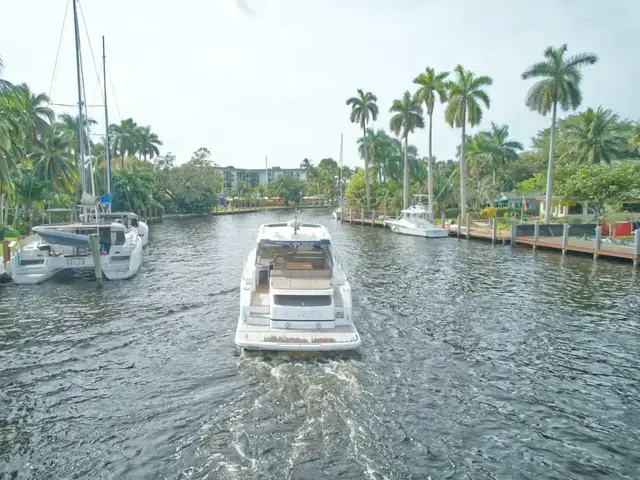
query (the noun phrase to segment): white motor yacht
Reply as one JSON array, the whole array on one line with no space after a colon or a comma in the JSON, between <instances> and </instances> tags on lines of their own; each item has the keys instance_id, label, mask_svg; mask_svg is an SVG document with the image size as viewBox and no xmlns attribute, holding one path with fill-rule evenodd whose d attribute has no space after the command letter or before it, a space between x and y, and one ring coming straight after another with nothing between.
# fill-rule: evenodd
<instances>
[{"instance_id":1,"label":"white motor yacht","mask_svg":"<svg viewBox=\"0 0 640 480\"><path fill-rule=\"evenodd\" d=\"M406 209L402 211L400 217L394 220L386 220L384 224L388 225L392 232L401 234L425 237L430 238L440 238L449 236L449 229L436 227L433 223L433 214L430 208L422 204L423 199L428 195L415 195L414 202Z\"/></svg>"},{"instance_id":2,"label":"white motor yacht","mask_svg":"<svg viewBox=\"0 0 640 480\"><path fill-rule=\"evenodd\" d=\"M357 349L361 344L361 339L353 323L351 291L339 253L332 244L328 230L323 225L308 223L299 223L297 219L287 222L264 224L259 229L255 247L248 253L241 280L240 314L234 343L241 348L253 350L296 351L336 351Z\"/></svg>"}]
</instances>

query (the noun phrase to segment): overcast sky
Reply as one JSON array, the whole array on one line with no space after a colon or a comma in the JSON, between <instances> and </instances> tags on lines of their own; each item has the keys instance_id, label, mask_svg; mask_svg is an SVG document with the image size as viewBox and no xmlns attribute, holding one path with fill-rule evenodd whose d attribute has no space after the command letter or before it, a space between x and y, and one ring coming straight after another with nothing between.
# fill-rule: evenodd
<instances>
[{"instance_id":1,"label":"overcast sky","mask_svg":"<svg viewBox=\"0 0 640 480\"><path fill-rule=\"evenodd\" d=\"M524 97L531 83L522 82L520 73L541 57L546 46L568 43L570 53L589 50L600 55L600 63L584 70L584 107L602 105L632 119L640 118L640 61L640 0L311 0L81 0L95 59L99 63L101 35L106 35L108 68L115 92L108 90L111 122L132 116L139 124L149 124L164 142L163 153L171 151L184 163L198 147L208 147L217 163L247 168L263 168L266 155L270 166L295 167L306 157L316 162L327 155L338 159L341 132L344 136L344 163L351 166L362 165L356 153L357 126L349 123L349 110L344 101L360 87L377 94L381 114L374 128L388 128L390 103L407 89L413 90L412 79L427 66L449 71L457 64L495 79L489 91L493 103L477 130L488 127L490 121L509 124L512 137L528 145L530 137L550 122L524 107ZM1 0L0 54L6 65L4 76L14 82L27 82L34 90L48 93L67 0ZM57 103L76 103L75 61L70 7L51 97ZM444 123L442 106L435 107L434 152L439 159L453 158L460 133ZM100 103L100 91L83 24L81 24L88 103ZM427 130L409 137L423 156L427 153ZM93 108L89 114L101 123L92 131L101 133L103 110Z\"/></svg>"}]
</instances>

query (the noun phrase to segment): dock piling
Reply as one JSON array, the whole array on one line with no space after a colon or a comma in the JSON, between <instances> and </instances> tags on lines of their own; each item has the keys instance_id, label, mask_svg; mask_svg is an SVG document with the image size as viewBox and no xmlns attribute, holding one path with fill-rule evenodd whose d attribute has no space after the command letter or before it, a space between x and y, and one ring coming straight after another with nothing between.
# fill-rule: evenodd
<instances>
[{"instance_id":1,"label":"dock piling","mask_svg":"<svg viewBox=\"0 0 640 480\"><path fill-rule=\"evenodd\" d=\"M534 229L533 246L534 251L536 248L536 242L538 241L539 237L540 224L536 222L535 224L534 222Z\"/></svg>"},{"instance_id":2,"label":"dock piling","mask_svg":"<svg viewBox=\"0 0 640 480\"><path fill-rule=\"evenodd\" d=\"M568 243L568 238L570 225L566 222L563 226L562 248L562 255L565 255Z\"/></svg>"},{"instance_id":3,"label":"dock piling","mask_svg":"<svg viewBox=\"0 0 640 480\"><path fill-rule=\"evenodd\" d=\"M441 228L445 228L445 215L446 214L442 213L441 222Z\"/></svg>"},{"instance_id":4,"label":"dock piling","mask_svg":"<svg viewBox=\"0 0 640 480\"><path fill-rule=\"evenodd\" d=\"M466 238L469 239L470 237L470 215L468 214L466 214Z\"/></svg>"},{"instance_id":5,"label":"dock piling","mask_svg":"<svg viewBox=\"0 0 640 480\"><path fill-rule=\"evenodd\" d=\"M599 250L601 249L602 235L602 227L603 226L599 225L595 228L594 250L594 259L597 259Z\"/></svg>"},{"instance_id":6,"label":"dock piling","mask_svg":"<svg viewBox=\"0 0 640 480\"><path fill-rule=\"evenodd\" d=\"M493 218L492 221L492 244L495 244L497 235L497 218Z\"/></svg>"},{"instance_id":7,"label":"dock piling","mask_svg":"<svg viewBox=\"0 0 640 480\"><path fill-rule=\"evenodd\" d=\"M5 266L10 260L10 247L9 249L10 241L8 240L3 240L2 245L2 255Z\"/></svg>"},{"instance_id":8,"label":"dock piling","mask_svg":"<svg viewBox=\"0 0 640 480\"><path fill-rule=\"evenodd\" d=\"M514 219L512 219L511 221L510 242L511 247L515 246L517 237L517 221Z\"/></svg>"},{"instance_id":9,"label":"dock piling","mask_svg":"<svg viewBox=\"0 0 640 480\"><path fill-rule=\"evenodd\" d=\"M101 255L100 252L100 240L98 234L89 234L91 252L94 263L94 267L96 279L100 284L102 281Z\"/></svg>"},{"instance_id":10,"label":"dock piling","mask_svg":"<svg viewBox=\"0 0 640 480\"><path fill-rule=\"evenodd\" d=\"M634 255L635 253L634 262L634 266L637 266L638 264L639 259L640 255L640 229L637 229L633 232L634 236Z\"/></svg>"}]
</instances>

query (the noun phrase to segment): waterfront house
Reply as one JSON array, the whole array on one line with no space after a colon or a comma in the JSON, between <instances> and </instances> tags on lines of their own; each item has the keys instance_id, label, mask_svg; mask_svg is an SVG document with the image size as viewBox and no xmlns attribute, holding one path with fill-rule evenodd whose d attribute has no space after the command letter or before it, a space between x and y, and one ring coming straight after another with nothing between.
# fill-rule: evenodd
<instances>
[{"instance_id":1,"label":"waterfront house","mask_svg":"<svg viewBox=\"0 0 640 480\"><path fill-rule=\"evenodd\" d=\"M499 197L493 202L496 207L519 209L523 206L523 197L527 207L527 211L537 212L539 207L539 201L537 196L534 196L525 194L524 196L515 192L501 192Z\"/></svg>"}]
</instances>

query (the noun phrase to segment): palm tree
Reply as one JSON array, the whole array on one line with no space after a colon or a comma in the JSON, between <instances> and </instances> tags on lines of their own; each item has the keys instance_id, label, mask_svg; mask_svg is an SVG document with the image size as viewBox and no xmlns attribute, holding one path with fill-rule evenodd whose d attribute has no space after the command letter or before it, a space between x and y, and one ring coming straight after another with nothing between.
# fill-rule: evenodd
<instances>
[{"instance_id":1,"label":"palm tree","mask_svg":"<svg viewBox=\"0 0 640 480\"><path fill-rule=\"evenodd\" d=\"M520 142L508 140L509 132L509 127L506 125L498 125L491 121L491 131L481 133L486 142L484 149L487 154L493 177L493 186L496 186L496 174L499 169L505 166L507 162L515 160L518 155L518 151L522 151L524 147Z\"/></svg>"},{"instance_id":2,"label":"palm tree","mask_svg":"<svg viewBox=\"0 0 640 480\"><path fill-rule=\"evenodd\" d=\"M457 65L454 70L457 77L455 81L448 82L449 96L449 103L445 112L445 119L450 126L461 128L460 173L460 208L462 217L466 217L466 204L467 200L466 189L466 172L465 155L466 127L467 120L471 126L478 125L482 119L483 112L480 103L484 104L486 108L490 108L490 99L483 88L492 85L493 81L489 76L475 76L473 72L464 69L461 65Z\"/></svg>"},{"instance_id":3,"label":"palm tree","mask_svg":"<svg viewBox=\"0 0 640 480\"><path fill-rule=\"evenodd\" d=\"M446 102L447 98L447 93L446 80L449 74L448 72L436 73L433 68L427 67L424 72L417 76L412 82L419 86L416 95L419 100L425 104L427 114L429 118L429 134L428 157L428 185L429 207L433 205L433 164L432 141L433 113L437 98L442 103Z\"/></svg>"},{"instance_id":4,"label":"palm tree","mask_svg":"<svg viewBox=\"0 0 640 480\"><path fill-rule=\"evenodd\" d=\"M301 162L300 167L301 171L305 174L305 178L308 180L311 180L313 176L314 171L314 167L313 162L306 158Z\"/></svg>"},{"instance_id":5,"label":"palm tree","mask_svg":"<svg viewBox=\"0 0 640 480\"><path fill-rule=\"evenodd\" d=\"M58 117L57 125L56 127L59 133L64 139L65 142L71 146L74 155L78 156L80 151L79 128L79 117L67 114L63 114ZM91 126L98 123L94 120L87 117L83 117L83 121L85 130ZM84 152L88 151L89 141L88 135L84 135Z\"/></svg>"},{"instance_id":6,"label":"palm tree","mask_svg":"<svg viewBox=\"0 0 640 480\"><path fill-rule=\"evenodd\" d=\"M120 124L113 124L109 126L109 133L113 138L112 142L113 156L120 158L121 169L124 169L125 157L128 155L135 155L136 153L138 127L136 123L132 118L127 118L129 119L122 120Z\"/></svg>"},{"instance_id":7,"label":"palm tree","mask_svg":"<svg viewBox=\"0 0 640 480\"><path fill-rule=\"evenodd\" d=\"M600 105L595 111L591 108L576 117L566 125L564 137L564 141L569 149L568 153L576 160L580 162L597 163L603 162L609 164L615 159L622 158L629 148L628 140L624 127L620 124L618 115L613 114L611 110L604 110Z\"/></svg>"},{"instance_id":8,"label":"palm tree","mask_svg":"<svg viewBox=\"0 0 640 480\"><path fill-rule=\"evenodd\" d=\"M381 181L381 165L379 156L376 151L379 147L379 140L376 132L372 129L366 129L366 135L357 139L358 147L358 151L360 158L365 158L365 145L366 145L369 163L371 164L374 169L374 178L377 171L380 183Z\"/></svg>"},{"instance_id":9,"label":"palm tree","mask_svg":"<svg viewBox=\"0 0 640 480\"><path fill-rule=\"evenodd\" d=\"M134 134L135 142L135 149L146 161L148 156L151 159L160 154L158 147L163 145L156 134L151 131L151 126L146 126L142 127L137 127Z\"/></svg>"},{"instance_id":10,"label":"palm tree","mask_svg":"<svg viewBox=\"0 0 640 480\"><path fill-rule=\"evenodd\" d=\"M55 115L53 111L49 106L49 98L45 93L35 94L29 89L28 85L24 83L13 88L13 92L17 98L21 108L21 116L27 132L30 149L34 148L38 140L50 132L51 126L55 119Z\"/></svg>"},{"instance_id":11,"label":"palm tree","mask_svg":"<svg viewBox=\"0 0 640 480\"><path fill-rule=\"evenodd\" d=\"M43 140L42 145L34 155L33 165L35 173L40 176L43 180L52 184L58 189L69 190L73 184L74 178L69 146L66 142L64 137L54 128L50 134Z\"/></svg>"},{"instance_id":12,"label":"palm tree","mask_svg":"<svg viewBox=\"0 0 640 480\"><path fill-rule=\"evenodd\" d=\"M352 123L358 123L363 131L363 136L366 136L366 128L370 120L375 121L378 115L377 97L372 92L365 92L361 89L357 89L357 96L347 99L346 104L351 107L350 119ZM366 201L367 209L370 209L370 182L368 170L368 150L365 144L364 151L365 177L366 191Z\"/></svg>"},{"instance_id":13,"label":"palm tree","mask_svg":"<svg viewBox=\"0 0 640 480\"><path fill-rule=\"evenodd\" d=\"M563 44L559 48L549 47L544 51L545 60L534 64L521 75L524 80L532 78L542 78L529 90L526 100L526 106L544 116L551 111L552 117L546 191L545 212L545 219L549 223L551 214L553 165L555 150L555 135L558 104L565 111L578 109L582 100L582 95L579 87L582 76L579 70L585 66L595 64L598 59L597 55L590 53L580 53L565 59L568 44Z\"/></svg>"},{"instance_id":14,"label":"palm tree","mask_svg":"<svg viewBox=\"0 0 640 480\"><path fill-rule=\"evenodd\" d=\"M4 79L0 77L0 93L1 93L13 87L11 83ZM0 60L0 75L1 75L4 69L4 63L1 57Z\"/></svg>"},{"instance_id":15,"label":"palm tree","mask_svg":"<svg viewBox=\"0 0 640 480\"><path fill-rule=\"evenodd\" d=\"M393 101L390 112L395 113L390 121L390 128L397 136L401 135L404 139L403 195L403 207L405 210L408 206L409 192L409 173L408 150L408 135L413 132L416 128L424 128L424 123L423 112L420 99L411 95L410 91L405 91L403 95L402 99Z\"/></svg>"}]
</instances>

